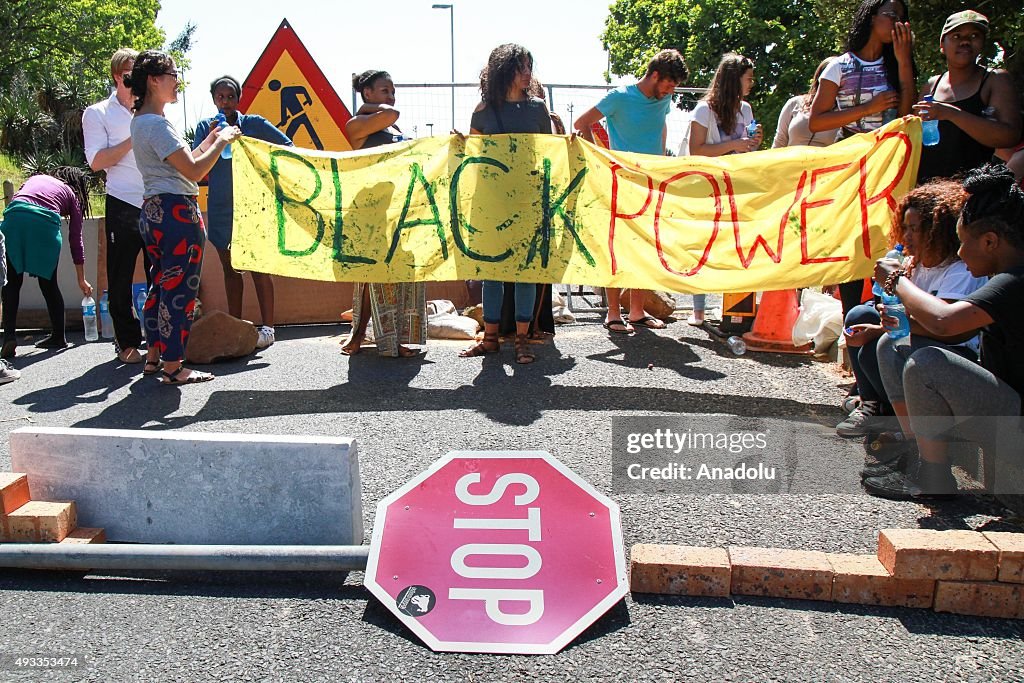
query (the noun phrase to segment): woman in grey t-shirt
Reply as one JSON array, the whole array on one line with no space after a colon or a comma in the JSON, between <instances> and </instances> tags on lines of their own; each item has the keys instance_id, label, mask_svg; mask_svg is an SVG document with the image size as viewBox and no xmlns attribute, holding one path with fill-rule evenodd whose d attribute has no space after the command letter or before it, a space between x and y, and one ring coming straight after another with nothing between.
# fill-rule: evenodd
<instances>
[{"instance_id":1,"label":"woman in grey t-shirt","mask_svg":"<svg viewBox=\"0 0 1024 683\"><path fill-rule=\"evenodd\" d=\"M139 229L151 262L152 284L142 313L148 348L143 374L162 373L161 382L170 386L213 380L213 374L187 369L182 364L199 286L205 230L196 200L197 182L207 174L216 162L222 149L241 134L238 127L214 128L197 150L192 150L163 114L165 106L177 101L178 75L173 60L166 54L156 51L144 51L137 56L128 84L135 99L131 131L134 156L144 184L144 196Z\"/></svg>"}]
</instances>

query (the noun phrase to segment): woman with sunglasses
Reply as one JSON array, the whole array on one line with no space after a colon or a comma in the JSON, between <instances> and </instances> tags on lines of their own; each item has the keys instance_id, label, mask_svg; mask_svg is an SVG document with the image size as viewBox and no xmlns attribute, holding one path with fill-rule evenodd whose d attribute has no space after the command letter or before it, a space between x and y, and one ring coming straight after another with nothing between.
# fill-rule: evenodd
<instances>
[{"instance_id":1,"label":"woman with sunglasses","mask_svg":"<svg viewBox=\"0 0 1024 683\"><path fill-rule=\"evenodd\" d=\"M908 19L908 8L902 0L863 0L854 14L847 40L847 51L833 60L822 73L819 86L811 105L808 127L812 133L841 128L840 138L876 130L896 118L910 114L916 97L916 67L913 60L913 37ZM854 306L862 303L863 279L839 284L844 318Z\"/></svg>"},{"instance_id":2,"label":"woman with sunglasses","mask_svg":"<svg viewBox=\"0 0 1024 683\"><path fill-rule=\"evenodd\" d=\"M206 240L205 229L196 200L199 180L209 173L223 148L242 134L236 125L213 129L195 150L190 150L188 144L166 118L164 112L166 105L176 102L179 80L172 57L156 50L139 53L132 70L129 85L135 98L133 119L131 125L132 145L144 186L142 214L139 229L152 263L152 282L143 312L147 343L144 374L162 373L162 383L169 385L182 385L212 380L214 375L186 368L182 365L198 292L204 244Z\"/></svg>"}]
</instances>

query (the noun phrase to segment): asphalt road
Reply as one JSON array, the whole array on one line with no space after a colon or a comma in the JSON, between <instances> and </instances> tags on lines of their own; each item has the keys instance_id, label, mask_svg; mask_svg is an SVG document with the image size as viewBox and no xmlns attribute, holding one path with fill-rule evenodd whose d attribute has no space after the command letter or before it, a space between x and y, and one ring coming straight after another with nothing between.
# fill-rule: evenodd
<instances>
[{"instance_id":1,"label":"asphalt road","mask_svg":"<svg viewBox=\"0 0 1024 683\"><path fill-rule=\"evenodd\" d=\"M433 342L422 360L379 359L370 349L349 360L337 352L341 327L278 328L278 343L249 359L213 366L216 382L179 389L164 387L115 361L107 343L79 344L58 354L18 349L23 379L0 387L0 424L4 433L24 425L345 436L358 439L367 540L378 501L448 451L475 449L547 450L621 505L626 550L635 543L676 543L707 546L750 545L862 553L873 552L880 527L1020 530L1020 523L991 499L973 497L937 507L877 500L858 491L859 446L833 436L845 382L831 365L803 358L753 354L734 358L719 341L678 321L662 331L610 337L590 315L583 322L561 328L531 367L514 366L511 348L482 359L458 359L459 342ZM0 570L0 680L169 681L613 680L780 681L1021 681L1024 625L1018 622L942 615L926 611L749 598L722 600L630 595L555 657L433 654L362 587L362 575L149 573L75 574ZM748 495L617 491L612 486L612 417L649 416L698 421L711 413L741 423L782 417L800 426L799 469L821 485L813 493ZM60 671L14 670L10 656L78 655L80 668ZM11 469L7 439L0 439L0 469Z\"/></svg>"}]
</instances>

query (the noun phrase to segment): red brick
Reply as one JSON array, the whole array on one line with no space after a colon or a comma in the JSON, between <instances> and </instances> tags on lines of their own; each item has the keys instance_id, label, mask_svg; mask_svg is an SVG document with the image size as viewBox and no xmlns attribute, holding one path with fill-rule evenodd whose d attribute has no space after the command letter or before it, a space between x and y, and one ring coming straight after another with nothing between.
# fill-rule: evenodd
<instances>
[{"instance_id":1,"label":"red brick","mask_svg":"<svg viewBox=\"0 0 1024 683\"><path fill-rule=\"evenodd\" d=\"M100 528L84 528L80 527L70 532L61 542L67 544L97 544L106 542L105 530Z\"/></svg>"},{"instance_id":2,"label":"red brick","mask_svg":"<svg viewBox=\"0 0 1024 683\"><path fill-rule=\"evenodd\" d=\"M1022 610L1022 597L1024 597L1024 586L1010 583L982 582L961 582L939 581L936 588L934 608L936 612L947 612L965 615L1006 618L1021 618L1024 614Z\"/></svg>"},{"instance_id":3,"label":"red brick","mask_svg":"<svg viewBox=\"0 0 1024 683\"><path fill-rule=\"evenodd\" d=\"M0 472L0 515L7 515L31 500L27 475L20 473Z\"/></svg>"},{"instance_id":4,"label":"red brick","mask_svg":"<svg viewBox=\"0 0 1024 683\"><path fill-rule=\"evenodd\" d=\"M1008 532L983 532L984 536L999 550L998 582L1024 583L1024 534Z\"/></svg>"},{"instance_id":5,"label":"red brick","mask_svg":"<svg viewBox=\"0 0 1024 683\"><path fill-rule=\"evenodd\" d=\"M928 608L932 606L936 581L928 579L897 579L891 575L874 555L828 554L828 559L832 566L834 573L832 601L844 603L921 608Z\"/></svg>"},{"instance_id":6,"label":"red brick","mask_svg":"<svg viewBox=\"0 0 1024 683\"><path fill-rule=\"evenodd\" d=\"M751 595L831 601L832 594L833 570L824 552L748 547L729 547L728 552L732 567L731 590L734 595Z\"/></svg>"},{"instance_id":7,"label":"red brick","mask_svg":"<svg viewBox=\"0 0 1024 683\"><path fill-rule=\"evenodd\" d=\"M6 517L8 526L6 540L18 542L60 542L77 526L77 514L74 502L54 502L30 501Z\"/></svg>"},{"instance_id":8,"label":"red brick","mask_svg":"<svg viewBox=\"0 0 1024 683\"><path fill-rule=\"evenodd\" d=\"M635 592L715 597L729 597L731 572L728 554L725 549L667 545L636 544L631 551L631 566L630 570L631 590Z\"/></svg>"},{"instance_id":9,"label":"red brick","mask_svg":"<svg viewBox=\"0 0 1024 683\"><path fill-rule=\"evenodd\" d=\"M969 581L995 581L998 571L999 550L979 532L958 530L942 531L918 529L888 529L879 532L878 558L886 569L897 578L906 579L962 580Z\"/></svg>"}]
</instances>

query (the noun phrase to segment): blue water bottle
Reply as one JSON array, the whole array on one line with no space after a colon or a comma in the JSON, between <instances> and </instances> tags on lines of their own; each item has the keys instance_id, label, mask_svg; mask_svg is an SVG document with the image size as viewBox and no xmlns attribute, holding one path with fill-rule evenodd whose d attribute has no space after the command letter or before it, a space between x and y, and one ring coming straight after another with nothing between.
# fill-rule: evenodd
<instances>
[{"instance_id":1,"label":"blue water bottle","mask_svg":"<svg viewBox=\"0 0 1024 683\"><path fill-rule=\"evenodd\" d=\"M217 127L218 129L226 127L228 124L225 115L219 111L215 118L217 122ZM231 144L227 144L222 150L220 156L223 159L231 159L232 157Z\"/></svg>"},{"instance_id":2,"label":"blue water bottle","mask_svg":"<svg viewBox=\"0 0 1024 683\"><path fill-rule=\"evenodd\" d=\"M922 121L922 144L925 146L933 146L938 144L940 140L939 121L934 119ZM923 100L927 102L933 102L933 96L929 95L925 95Z\"/></svg>"},{"instance_id":3,"label":"blue water bottle","mask_svg":"<svg viewBox=\"0 0 1024 683\"><path fill-rule=\"evenodd\" d=\"M875 297L882 298L884 291L880 282L874 281L872 287L872 292ZM897 244L894 249L897 253L896 258L902 264L905 258L904 253L904 246L901 244Z\"/></svg>"},{"instance_id":4,"label":"blue water bottle","mask_svg":"<svg viewBox=\"0 0 1024 683\"><path fill-rule=\"evenodd\" d=\"M881 299L884 306L885 315L896 319L898 322L896 327L888 330L887 333L891 339L896 340L902 339L907 337L911 334L909 317L906 312L904 304L896 294L890 295L883 292Z\"/></svg>"},{"instance_id":5,"label":"blue water bottle","mask_svg":"<svg viewBox=\"0 0 1024 683\"><path fill-rule=\"evenodd\" d=\"M747 138L753 138L757 133L757 127L758 125L756 120L752 120L750 124L746 128Z\"/></svg>"}]
</instances>

